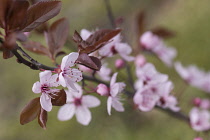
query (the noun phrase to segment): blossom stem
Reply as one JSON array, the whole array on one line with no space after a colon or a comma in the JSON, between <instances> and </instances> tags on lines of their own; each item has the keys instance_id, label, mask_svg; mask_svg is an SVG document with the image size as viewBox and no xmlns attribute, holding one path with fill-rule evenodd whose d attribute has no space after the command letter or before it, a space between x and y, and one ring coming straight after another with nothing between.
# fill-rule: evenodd
<instances>
[{"instance_id":1,"label":"blossom stem","mask_svg":"<svg viewBox=\"0 0 210 140\"><path fill-rule=\"evenodd\" d=\"M39 62L35 60L26 53L22 48L17 45L18 46L14 49L10 51L15 55L18 60L19 63L22 63L34 70L39 70L43 69L46 70L50 70L52 71L56 68L54 67L50 67L40 63ZM24 56L28 59L29 59L29 61L22 57L18 52L19 50L22 54Z\"/></svg>"}]
</instances>

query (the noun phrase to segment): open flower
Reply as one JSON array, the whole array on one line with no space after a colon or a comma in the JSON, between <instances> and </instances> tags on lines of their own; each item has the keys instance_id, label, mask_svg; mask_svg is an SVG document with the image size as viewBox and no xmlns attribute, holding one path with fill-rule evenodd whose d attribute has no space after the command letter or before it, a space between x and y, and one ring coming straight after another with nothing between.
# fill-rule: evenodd
<instances>
[{"instance_id":1,"label":"open flower","mask_svg":"<svg viewBox=\"0 0 210 140\"><path fill-rule=\"evenodd\" d=\"M89 95L82 95L82 87L77 84L75 84L75 85L78 90L78 92L71 89L66 90L67 98L66 102L68 102L65 105L61 107L58 113L58 119L62 121L70 120L73 116L75 114L78 122L84 125L88 125L90 123L91 119L91 113L89 110L89 108L96 107L100 105L100 99L99 101L96 97Z\"/></svg>"},{"instance_id":2,"label":"open flower","mask_svg":"<svg viewBox=\"0 0 210 140\"><path fill-rule=\"evenodd\" d=\"M58 75L56 74L54 75L53 76L51 71L43 71L45 72L40 72L39 76L40 78L40 82L38 81L33 85L32 90L35 93L41 93L40 102L41 106L44 110L48 111L48 112L52 110L52 105L51 100L52 96L55 92L59 92L59 89L54 89L51 87L55 87L59 86L59 82L58 84L57 79Z\"/></svg>"},{"instance_id":3,"label":"open flower","mask_svg":"<svg viewBox=\"0 0 210 140\"><path fill-rule=\"evenodd\" d=\"M76 61L79 55L79 53L77 53L73 52L66 56L62 59L61 68L60 66L59 80L60 84L64 87L73 88L75 90L77 90L75 86L74 85L75 82L78 82L82 80L82 72L79 70L75 68L70 68L73 67L75 65L75 61Z\"/></svg>"},{"instance_id":4,"label":"open flower","mask_svg":"<svg viewBox=\"0 0 210 140\"><path fill-rule=\"evenodd\" d=\"M103 84L99 84L97 87L97 93L98 93L102 96L108 96L107 105L107 110L109 115L111 115L111 107L113 107L116 111L121 112L125 111L124 110L124 108L121 102L120 103L120 99L119 95L123 90L125 86L125 84L121 82L116 82L117 73L114 73L112 77L110 82L110 86L109 88L105 85Z\"/></svg>"},{"instance_id":5,"label":"open flower","mask_svg":"<svg viewBox=\"0 0 210 140\"><path fill-rule=\"evenodd\" d=\"M198 131L205 131L210 129L210 112L206 110L199 110L198 108L194 107L190 112L189 114L191 127L195 130Z\"/></svg>"},{"instance_id":6,"label":"open flower","mask_svg":"<svg viewBox=\"0 0 210 140\"><path fill-rule=\"evenodd\" d=\"M140 38L140 43L144 49L152 52L157 55L160 60L165 64L170 67L171 65L172 67L173 59L176 57L177 53L175 48L166 46L163 41L162 38L161 38L149 31L145 32Z\"/></svg>"}]
</instances>

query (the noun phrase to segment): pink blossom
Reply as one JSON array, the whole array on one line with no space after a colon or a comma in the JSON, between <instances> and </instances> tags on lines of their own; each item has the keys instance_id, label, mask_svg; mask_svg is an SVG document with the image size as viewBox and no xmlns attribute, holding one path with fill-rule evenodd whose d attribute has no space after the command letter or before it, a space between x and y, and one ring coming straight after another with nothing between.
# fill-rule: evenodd
<instances>
[{"instance_id":1,"label":"pink blossom","mask_svg":"<svg viewBox=\"0 0 210 140\"><path fill-rule=\"evenodd\" d=\"M115 66L117 69L121 69L122 68L126 66L124 65L126 65L124 60L120 59L117 59L115 62Z\"/></svg>"},{"instance_id":2,"label":"pink blossom","mask_svg":"<svg viewBox=\"0 0 210 140\"><path fill-rule=\"evenodd\" d=\"M104 84L99 84L97 87L97 88L96 92L102 96L109 96L109 92L110 92L108 87Z\"/></svg>"},{"instance_id":3,"label":"pink blossom","mask_svg":"<svg viewBox=\"0 0 210 140\"><path fill-rule=\"evenodd\" d=\"M81 36L83 40L87 40L88 38L88 37L93 33L85 29L82 29L80 33Z\"/></svg>"},{"instance_id":4,"label":"pink blossom","mask_svg":"<svg viewBox=\"0 0 210 140\"><path fill-rule=\"evenodd\" d=\"M82 95L82 87L77 84L75 84L75 85L78 90L78 92L74 90L70 89L66 90L67 98L66 102L68 102L63 106L61 107L58 113L58 119L62 121L70 120L73 116L75 113L77 121L83 125L87 125L90 123L92 116L91 118L91 113L89 109L89 108L96 107L100 105L100 100L99 100L95 97L91 95Z\"/></svg>"},{"instance_id":5,"label":"pink blossom","mask_svg":"<svg viewBox=\"0 0 210 140\"><path fill-rule=\"evenodd\" d=\"M146 58L142 55L138 55L137 57L136 55L135 62L135 66L138 67L142 67L145 63L146 65Z\"/></svg>"},{"instance_id":6,"label":"pink blossom","mask_svg":"<svg viewBox=\"0 0 210 140\"><path fill-rule=\"evenodd\" d=\"M206 131L210 129L210 112L206 110L199 110L198 108L194 107L190 112L189 114L191 127L195 130L198 131Z\"/></svg>"},{"instance_id":7,"label":"pink blossom","mask_svg":"<svg viewBox=\"0 0 210 140\"><path fill-rule=\"evenodd\" d=\"M180 62L176 62L175 64L175 68L178 73L181 77L183 79L188 83L191 85L200 89L207 92L210 92L210 74L205 72L204 71L197 68L196 66L192 65L191 65L187 67L183 67L181 63Z\"/></svg>"},{"instance_id":8,"label":"pink blossom","mask_svg":"<svg viewBox=\"0 0 210 140\"><path fill-rule=\"evenodd\" d=\"M158 85L158 90L160 97L159 102L158 100L157 105L162 107L163 108L167 108L171 109L171 110L176 112L180 110L180 108L176 106L178 103L176 98L172 95L170 95L171 92L173 88L173 86L172 82L168 81L164 83Z\"/></svg>"},{"instance_id":9,"label":"pink blossom","mask_svg":"<svg viewBox=\"0 0 210 140\"><path fill-rule=\"evenodd\" d=\"M125 86L125 84L121 82L116 82L117 73L114 73L112 77L110 83L110 87L109 89L106 85L102 84L99 84L97 87L97 93L98 93L103 96L108 96L107 105L107 110L109 115L111 115L111 107L113 107L116 111L121 112L125 111L124 110L124 108L121 102L120 103L120 99L119 95L123 90Z\"/></svg>"},{"instance_id":10,"label":"pink blossom","mask_svg":"<svg viewBox=\"0 0 210 140\"><path fill-rule=\"evenodd\" d=\"M137 80L135 83L135 87L137 91L140 87L141 88L146 85L155 84L165 82L168 80L168 76L164 74L158 73L153 64L149 63L148 63L146 64L145 65L141 67L137 67L136 70L136 74L138 79Z\"/></svg>"},{"instance_id":11,"label":"pink blossom","mask_svg":"<svg viewBox=\"0 0 210 140\"><path fill-rule=\"evenodd\" d=\"M145 32L140 38L140 43L143 47L143 48L156 54L163 63L170 67L171 65L172 67L173 60L176 56L177 54L176 49L175 49L171 47L166 46L161 38L149 31Z\"/></svg>"},{"instance_id":12,"label":"pink blossom","mask_svg":"<svg viewBox=\"0 0 210 140\"><path fill-rule=\"evenodd\" d=\"M132 50L130 46L126 43L121 43L121 39L120 35L118 35L114 37L111 42L102 47L99 51L99 54L104 57L112 57L113 55L118 53L124 60L129 61L133 61L134 59L134 57L128 55L130 55L132 51Z\"/></svg>"},{"instance_id":13,"label":"pink blossom","mask_svg":"<svg viewBox=\"0 0 210 140\"><path fill-rule=\"evenodd\" d=\"M177 53L176 49L175 49L171 47L167 47L163 44L160 46L156 46L153 50L154 53L158 56L161 61L169 67L171 67L173 62L173 59L176 57Z\"/></svg>"},{"instance_id":14,"label":"pink blossom","mask_svg":"<svg viewBox=\"0 0 210 140\"><path fill-rule=\"evenodd\" d=\"M146 88L139 89L135 94L133 100L135 104L139 109L139 110L147 112L148 111L152 110L160 98L160 96L156 93L154 92L152 88L148 87L144 87Z\"/></svg>"},{"instance_id":15,"label":"pink blossom","mask_svg":"<svg viewBox=\"0 0 210 140\"><path fill-rule=\"evenodd\" d=\"M75 61L76 61L79 55L79 53L78 53L72 52L74 53L71 53L63 58L62 61L60 69L62 71L59 74L59 80L60 84L64 87L73 88L75 90L77 90L74 85L75 82L78 82L82 80L82 75L81 71L75 68L70 68L73 67L75 65Z\"/></svg>"},{"instance_id":16,"label":"pink blossom","mask_svg":"<svg viewBox=\"0 0 210 140\"><path fill-rule=\"evenodd\" d=\"M52 110L52 105L51 100L53 93L57 92L60 90L58 89L54 89L51 87L55 87L59 86L59 82L58 84L57 79L58 75L56 74L54 75L53 76L51 71L43 71L45 72L40 72L39 76L40 78L40 82L38 81L33 85L32 90L35 93L41 93L40 99L40 103L43 109L49 112L50 111Z\"/></svg>"},{"instance_id":17,"label":"pink blossom","mask_svg":"<svg viewBox=\"0 0 210 140\"><path fill-rule=\"evenodd\" d=\"M102 80L106 81L110 81L111 77L110 78L111 70L111 69L107 67L107 63L106 63L102 65L100 71L97 72L97 73Z\"/></svg>"}]
</instances>

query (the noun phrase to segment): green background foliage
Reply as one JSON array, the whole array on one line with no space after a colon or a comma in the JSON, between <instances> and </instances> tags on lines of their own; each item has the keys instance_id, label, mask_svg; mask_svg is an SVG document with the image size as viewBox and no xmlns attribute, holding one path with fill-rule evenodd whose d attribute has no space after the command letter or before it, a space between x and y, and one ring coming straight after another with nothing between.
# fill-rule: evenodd
<instances>
[{"instance_id":1,"label":"green background foliage","mask_svg":"<svg viewBox=\"0 0 210 140\"><path fill-rule=\"evenodd\" d=\"M69 121L61 122L57 120L57 115L58 107L54 107L52 112L49 113L49 119L47 125L47 131L40 128L36 120L28 124L23 126L19 124L19 114L26 103L33 98L38 97L31 90L33 83L39 80L38 71L34 71L23 65L16 63L16 58L0 61L0 74L1 78L0 83L0 92L1 96L0 101L0 139L3 140L64 140L84 140L88 139L93 140L179 140L190 140L197 135L189 126L188 124L170 116L156 109L147 113L143 113L133 109L133 105L125 103L126 112L120 113L113 111L111 116L108 116L106 109L106 100L102 98L102 106L91 109L92 115L92 120L89 126L83 126L76 122L75 118ZM210 43L210 23L210 19L209 0L196 1L190 0L111 0L111 4L115 17L124 17L124 22L122 25L124 35L127 41L133 48L137 47L136 24L136 19L137 15L140 11L145 10L147 17L147 25L148 29L158 25L166 27L176 32L176 36L166 41L169 46L173 46L177 49L178 53L177 61L182 61L184 65L195 64L206 70L210 69L209 61ZM70 36L76 30L80 31L83 27L92 31L96 28L111 28L107 15L103 0L63 0L63 4L61 13L54 20L64 16L68 18L70 22ZM170 79L174 82L175 86L174 92L178 94L182 89L184 84L174 70L166 67L153 56L147 55L148 61L154 63L157 68L160 72L169 74ZM207 94L192 87L186 87L183 95L179 99L182 111L187 114L192 106L191 102L192 98L197 96L202 97L208 97ZM50 62L46 56L31 55L39 61L50 65ZM75 44L71 41L66 46L67 50L75 48ZM32 36L33 40L40 40L44 43L43 37L37 36ZM125 73L121 72L122 75L126 77Z\"/></svg>"}]
</instances>

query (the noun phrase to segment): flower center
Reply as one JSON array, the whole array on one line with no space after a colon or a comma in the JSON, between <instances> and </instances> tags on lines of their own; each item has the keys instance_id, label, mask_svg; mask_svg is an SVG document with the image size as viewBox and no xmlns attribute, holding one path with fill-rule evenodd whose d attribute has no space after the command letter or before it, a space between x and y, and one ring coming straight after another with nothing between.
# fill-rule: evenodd
<instances>
[{"instance_id":1,"label":"flower center","mask_svg":"<svg viewBox=\"0 0 210 140\"><path fill-rule=\"evenodd\" d=\"M111 52L114 54L117 54L118 53L114 46L111 48Z\"/></svg>"},{"instance_id":2,"label":"flower center","mask_svg":"<svg viewBox=\"0 0 210 140\"><path fill-rule=\"evenodd\" d=\"M42 93L47 93L48 90L49 92L50 88L45 84L43 85L42 85L41 89Z\"/></svg>"},{"instance_id":3,"label":"flower center","mask_svg":"<svg viewBox=\"0 0 210 140\"><path fill-rule=\"evenodd\" d=\"M80 106L81 104L81 98L76 98L74 99L74 103L76 106Z\"/></svg>"}]
</instances>

